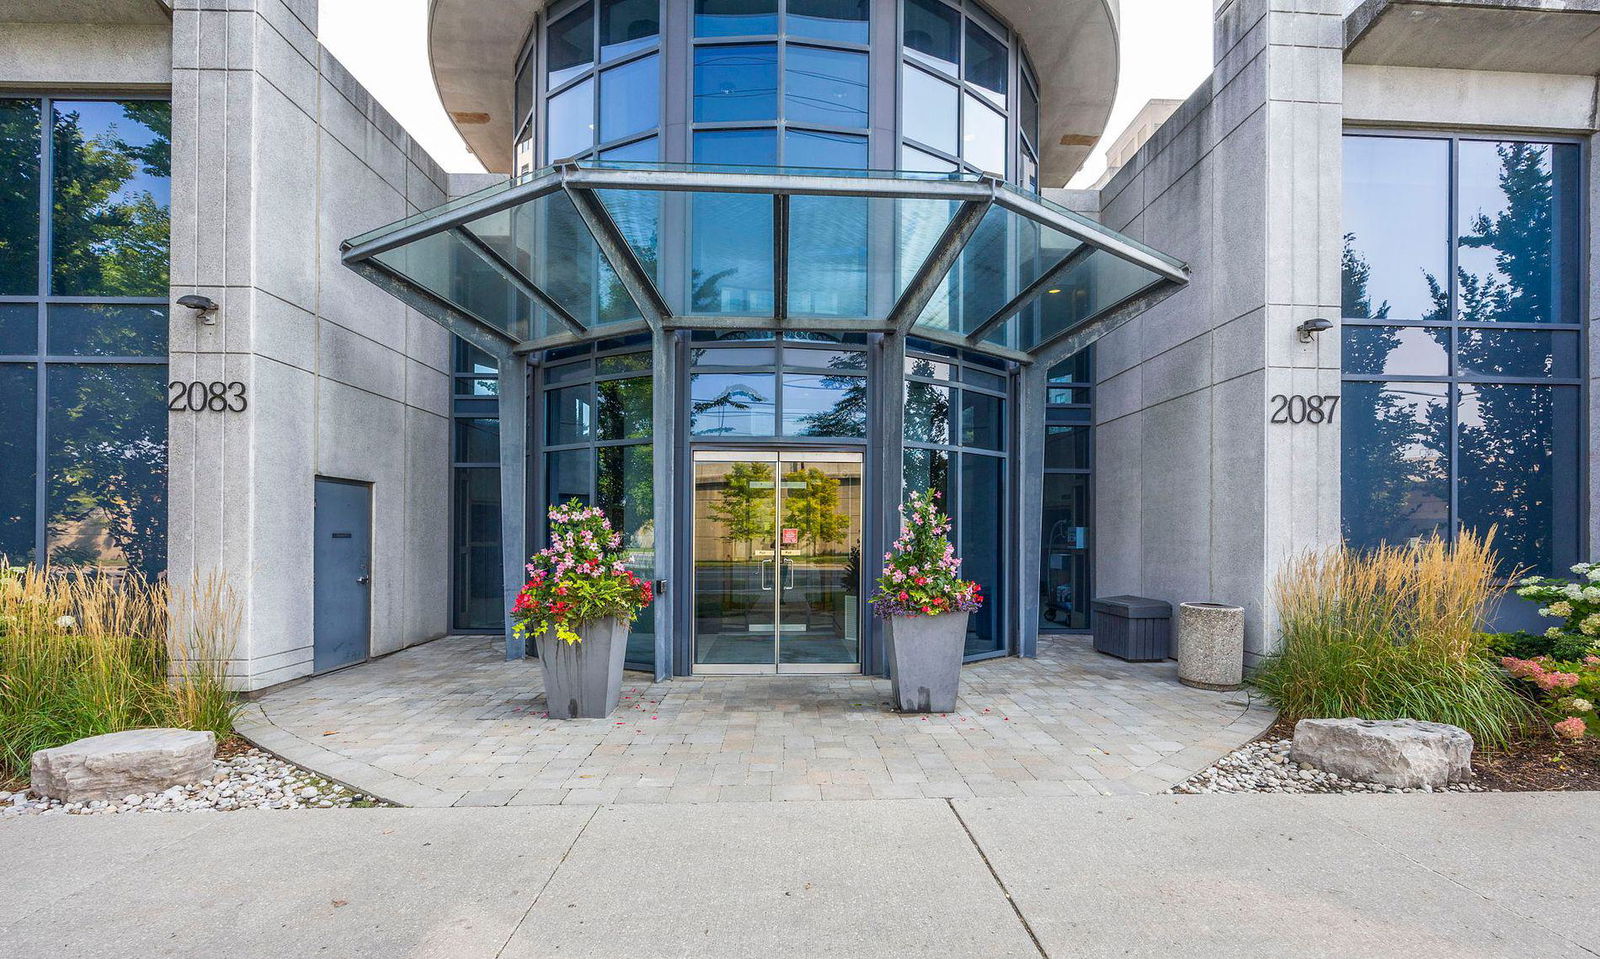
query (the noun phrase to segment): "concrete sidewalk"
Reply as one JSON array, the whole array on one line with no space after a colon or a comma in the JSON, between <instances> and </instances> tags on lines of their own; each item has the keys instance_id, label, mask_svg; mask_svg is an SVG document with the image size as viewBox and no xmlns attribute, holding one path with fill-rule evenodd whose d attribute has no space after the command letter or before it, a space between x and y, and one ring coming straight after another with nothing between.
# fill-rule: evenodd
<instances>
[{"instance_id":1,"label":"concrete sidewalk","mask_svg":"<svg viewBox=\"0 0 1600 959\"><path fill-rule=\"evenodd\" d=\"M1595 864L1600 861L1600 794L1422 796L1202 796L414 809L23 818L0 826L0 940L18 957L302 957L310 955L473 959L499 957L960 957L1235 956L1600 957L1600 903L1594 895Z\"/></svg>"}]
</instances>

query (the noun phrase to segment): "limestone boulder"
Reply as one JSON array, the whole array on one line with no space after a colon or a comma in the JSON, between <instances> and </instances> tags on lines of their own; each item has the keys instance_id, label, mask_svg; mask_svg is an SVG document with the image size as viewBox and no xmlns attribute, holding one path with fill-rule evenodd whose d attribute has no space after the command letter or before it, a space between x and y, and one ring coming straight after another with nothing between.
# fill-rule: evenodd
<instances>
[{"instance_id":1,"label":"limestone boulder","mask_svg":"<svg viewBox=\"0 0 1600 959\"><path fill-rule=\"evenodd\" d=\"M1348 779L1378 783L1399 788L1441 787L1470 779L1473 739L1465 730L1451 725L1411 720L1379 721L1349 718L1341 719L1305 719L1296 724L1289 759Z\"/></svg>"},{"instance_id":2,"label":"limestone boulder","mask_svg":"<svg viewBox=\"0 0 1600 959\"><path fill-rule=\"evenodd\" d=\"M119 732L86 738L58 747L37 751L32 755L30 792L70 803L122 799L130 795L164 791L170 787L197 782L212 775L216 741L214 733L168 728L153 728Z\"/></svg>"}]
</instances>

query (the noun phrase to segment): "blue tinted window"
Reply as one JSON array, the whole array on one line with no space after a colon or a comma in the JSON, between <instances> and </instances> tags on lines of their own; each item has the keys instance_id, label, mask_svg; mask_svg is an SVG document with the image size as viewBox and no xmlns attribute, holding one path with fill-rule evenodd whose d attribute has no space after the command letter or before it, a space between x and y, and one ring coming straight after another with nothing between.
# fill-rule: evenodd
<instances>
[{"instance_id":1,"label":"blue tinted window","mask_svg":"<svg viewBox=\"0 0 1600 959\"><path fill-rule=\"evenodd\" d=\"M777 54L774 45L703 46L695 49L694 88L694 119L699 122L776 119L777 110Z\"/></svg>"},{"instance_id":2,"label":"blue tinted window","mask_svg":"<svg viewBox=\"0 0 1600 959\"><path fill-rule=\"evenodd\" d=\"M1542 572L1561 572L1582 549L1576 511L1581 500L1580 397L1579 387L1518 384L1461 384L1457 406L1459 450L1457 488L1460 526L1483 533L1496 526L1495 548L1507 568L1527 567Z\"/></svg>"},{"instance_id":3,"label":"blue tinted window","mask_svg":"<svg viewBox=\"0 0 1600 959\"><path fill-rule=\"evenodd\" d=\"M1443 140L1353 136L1344 138L1343 280L1342 289L1343 315L1348 317L1399 320L1443 319L1447 313L1449 238L1449 141Z\"/></svg>"},{"instance_id":4,"label":"blue tinted window","mask_svg":"<svg viewBox=\"0 0 1600 959\"><path fill-rule=\"evenodd\" d=\"M592 6L587 3L554 21L549 28L546 51L547 69L547 89L554 89L579 76L592 67L594 60L594 27Z\"/></svg>"},{"instance_id":5,"label":"blue tinted window","mask_svg":"<svg viewBox=\"0 0 1600 959\"><path fill-rule=\"evenodd\" d=\"M970 20L966 25L966 65L965 78L980 89L984 96L1003 110L1006 105L1007 79L1009 74L1008 53L1005 43Z\"/></svg>"},{"instance_id":6,"label":"blue tinted window","mask_svg":"<svg viewBox=\"0 0 1600 959\"><path fill-rule=\"evenodd\" d=\"M771 197L758 195L698 194L691 198L691 310L696 313L770 316L773 312L773 230Z\"/></svg>"},{"instance_id":7,"label":"blue tinted window","mask_svg":"<svg viewBox=\"0 0 1600 959\"><path fill-rule=\"evenodd\" d=\"M151 578L165 568L167 504L167 413L165 401L166 365L61 364L49 370L46 427L48 486L48 563L126 568Z\"/></svg>"},{"instance_id":8,"label":"blue tinted window","mask_svg":"<svg viewBox=\"0 0 1600 959\"><path fill-rule=\"evenodd\" d=\"M776 132L770 128L749 130L713 130L697 131L694 135L694 162L701 164L774 165L777 161L777 145Z\"/></svg>"},{"instance_id":9,"label":"blue tinted window","mask_svg":"<svg viewBox=\"0 0 1600 959\"><path fill-rule=\"evenodd\" d=\"M1342 329L1341 340L1344 370L1347 374L1421 376L1444 376L1449 374L1450 329L1442 327L1366 326L1351 324Z\"/></svg>"},{"instance_id":10,"label":"blue tinted window","mask_svg":"<svg viewBox=\"0 0 1600 959\"><path fill-rule=\"evenodd\" d=\"M970 94L963 94L962 157L981 170L1003 176L1006 170L1007 142L1005 116L986 106L981 99Z\"/></svg>"},{"instance_id":11,"label":"blue tinted window","mask_svg":"<svg viewBox=\"0 0 1600 959\"><path fill-rule=\"evenodd\" d=\"M902 65L902 132L908 138L953 155L958 152L957 134L959 101L957 87L910 65Z\"/></svg>"},{"instance_id":12,"label":"blue tinted window","mask_svg":"<svg viewBox=\"0 0 1600 959\"><path fill-rule=\"evenodd\" d=\"M654 136L622 146L602 151L600 157L604 160L629 161L654 161L659 159L659 141Z\"/></svg>"},{"instance_id":13,"label":"blue tinted window","mask_svg":"<svg viewBox=\"0 0 1600 959\"><path fill-rule=\"evenodd\" d=\"M864 128L867 124L868 97L867 54L790 45L785 52L785 119L793 123L813 123L827 126Z\"/></svg>"},{"instance_id":14,"label":"blue tinted window","mask_svg":"<svg viewBox=\"0 0 1600 959\"><path fill-rule=\"evenodd\" d=\"M37 347L38 309L36 305L30 304L0 304L0 356L11 354L33 354Z\"/></svg>"},{"instance_id":15,"label":"blue tinted window","mask_svg":"<svg viewBox=\"0 0 1600 959\"><path fill-rule=\"evenodd\" d=\"M1005 524L996 518L1005 516L1004 459L999 457L964 452L961 456L960 504L957 514L963 575L977 582L989 601L969 616L965 655L969 656L1004 649L1005 641L1000 625L1000 613L1004 603L995 599L1004 596L1002 531Z\"/></svg>"},{"instance_id":16,"label":"blue tinted window","mask_svg":"<svg viewBox=\"0 0 1600 959\"><path fill-rule=\"evenodd\" d=\"M36 537L36 397L37 373L34 364L0 363L0 439L0 463L7 464L0 472L0 559L15 563L33 562Z\"/></svg>"},{"instance_id":17,"label":"blue tinted window","mask_svg":"<svg viewBox=\"0 0 1600 959\"><path fill-rule=\"evenodd\" d=\"M775 34L777 30L777 0L695 0L695 35L700 36L749 36Z\"/></svg>"},{"instance_id":18,"label":"blue tinted window","mask_svg":"<svg viewBox=\"0 0 1600 959\"><path fill-rule=\"evenodd\" d=\"M1577 410L1582 355L1577 304L1580 274L1578 146L1571 143L1346 136L1342 354L1346 380L1340 412L1344 468L1344 527L1347 538L1358 546L1405 542L1433 531L1450 538L1457 530L1497 528L1495 547L1509 570L1522 564L1541 574L1558 573L1580 555L1575 512L1580 493L1582 425ZM1500 322L1568 325L1571 329L1505 329ZM1375 377L1437 377L1437 382L1362 382ZM1449 214L1455 213L1454 271ZM1547 380L1549 384L1507 383L1506 379Z\"/></svg>"},{"instance_id":19,"label":"blue tinted window","mask_svg":"<svg viewBox=\"0 0 1600 959\"><path fill-rule=\"evenodd\" d=\"M47 310L47 352L53 355L148 356L166 354L168 335L168 309L161 305L99 305L53 304Z\"/></svg>"},{"instance_id":20,"label":"blue tinted window","mask_svg":"<svg viewBox=\"0 0 1600 959\"><path fill-rule=\"evenodd\" d=\"M792 166L865 170L868 164L868 144L866 136L791 130L786 133L784 141L784 165Z\"/></svg>"},{"instance_id":21,"label":"blue tinted window","mask_svg":"<svg viewBox=\"0 0 1600 959\"><path fill-rule=\"evenodd\" d=\"M958 69L961 40L961 17L958 11L937 0L906 0L904 7L904 43L907 55L954 75Z\"/></svg>"},{"instance_id":22,"label":"blue tinted window","mask_svg":"<svg viewBox=\"0 0 1600 959\"><path fill-rule=\"evenodd\" d=\"M1574 323L1578 321L1578 268L1582 248L1579 233L1579 147L1575 144L1461 141L1459 145L1458 255L1457 294L1461 322L1511 322Z\"/></svg>"},{"instance_id":23,"label":"blue tinted window","mask_svg":"<svg viewBox=\"0 0 1600 959\"><path fill-rule=\"evenodd\" d=\"M559 505L575 498L586 504L592 502L592 481L593 451L587 447L546 453L546 502L550 505Z\"/></svg>"},{"instance_id":24,"label":"blue tinted window","mask_svg":"<svg viewBox=\"0 0 1600 959\"><path fill-rule=\"evenodd\" d=\"M1404 382L1368 383L1346 382L1340 409L1342 423L1343 519L1345 537L1352 546L1365 548L1385 543L1402 544L1433 533L1446 533L1449 516L1449 432L1448 385L1440 383Z\"/></svg>"},{"instance_id":25,"label":"blue tinted window","mask_svg":"<svg viewBox=\"0 0 1600 959\"><path fill-rule=\"evenodd\" d=\"M38 292L39 219L38 214L41 141L40 100L0 100L0 172L0 194L7 215L0 216L0 295L30 295Z\"/></svg>"},{"instance_id":26,"label":"blue tinted window","mask_svg":"<svg viewBox=\"0 0 1600 959\"><path fill-rule=\"evenodd\" d=\"M864 437L866 433L867 395L866 380L863 376L828 374L812 375L791 373L783 375L783 434L791 436L834 437Z\"/></svg>"},{"instance_id":27,"label":"blue tinted window","mask_svg":"<svg viewBox=\"0 0 1600 959\"><path fill-rule=\"evenodd\" d=\"M659 35L659 0L601 0L599 32L601 57L602 61L611 61L654 45Z\"/></svg>"},{"instance_id":28,"label":"blue tinted window","mask_svg":"<svg viewBox=\"0 0 1600 959\"><path fill-rule=\"evenodd\" d=\"M1581 349L1578 331L1514 330L1481 327L1460 329L1457 336L1458 361L1461 373L1490 377L1575 378L1579 376Z\"/></svg>"},{"instance_id":29,"label":"blue tinted window","mask_svg":"<svg viewBox=\"0 0 1600 959\"><path fill-rule=\"evenodd\" d=\"M775 434L775 409L776 375L770 373L695 373L690 376L691 410L690 432L695 435L724 436L770 436Z\"/></svg>"},{"instance_id":30,"label":"blue tinted window","mask_svg":"<svg viewBox=\"0 0 1600 959\"><path fill-rule=\"evenodd\" d=\"M610 142L649 130L657 126L659 117L659 56L651 55L601 73L600 142Z\"/></svg>"},{"instance_id":31,"label":"blue tinted window","mask_svg":"<svg viewBox=\"0 0 1600 959\"><path fill-rule=\"evenodd\" d=\"M786 9L786 32L790 35L844 42L864 44L868 42L868 0L789 0Z\"/></svg>"},{"instance_id":32,"label":"blue tinted window","mask_svg":"<svg viewBox=\"0 0 1600 959\"><path fill-rule=\"evenodd\" d=\"M826 196L796 196L790 200L788 311L794 316L865 316L867 310L868 230L869 199L858 197Z\"/></svg>"},{"instance_id":33,"label":"blue tinted window","mask_svg":"<svg viewBox=\"0 0 1600 959\"><path fill-rule=\"evenodd\" d=\"M593 147L595 141L594 82L592 78L571 87L548 101L547 130L547 157L551 162L586 153Z\"/></svg>"},{"instance_id":34,"label":"blue tinted window","mask_svg":"<svg viewBox=\"0 0 1600 959\"><path fill-rule=\"evenodd\" d=\"M53 115L52 287L55 293L65 295L166 296L168 292L168 245L171 171L170 104L158 101L55 101Z\"/></svg>"}]
</instances>

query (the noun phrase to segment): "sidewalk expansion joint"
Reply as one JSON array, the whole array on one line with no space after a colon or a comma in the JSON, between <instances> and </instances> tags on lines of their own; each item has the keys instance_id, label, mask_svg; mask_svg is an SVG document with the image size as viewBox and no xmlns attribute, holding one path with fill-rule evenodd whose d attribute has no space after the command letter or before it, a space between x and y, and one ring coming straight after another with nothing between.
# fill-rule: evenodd
<instances>
[{"instance_id":1,"label":"sidewalk expansion joint","mask_svg":"<svg viewBox=\"0 0 1600 959\"><path fill-rule=\"evenodd\" d=\"M973 833L955 805L954 800L946 798L946 802L952 813L963 829L971 843L1035 948L1043 959L1050 959L1049 955L1030 923Z\"/></svg>"}]
</instances>

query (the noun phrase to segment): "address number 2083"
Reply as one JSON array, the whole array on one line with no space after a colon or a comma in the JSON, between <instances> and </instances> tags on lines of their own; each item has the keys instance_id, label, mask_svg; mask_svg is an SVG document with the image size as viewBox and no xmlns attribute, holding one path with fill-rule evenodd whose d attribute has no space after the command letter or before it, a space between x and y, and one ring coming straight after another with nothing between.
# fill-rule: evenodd
<instances>
[{"instance_id":1,"label":"address number 2083","mask_svg":"<svg viewBox=\"0 0 1600 959\"><path fill-rule=\"evenodd\" d=\"M169 410L183 412L242 412L248 408L247 390L244 383L237 381L198 381L170 381L167 385Z\"/></svg>"}]
</instances>

